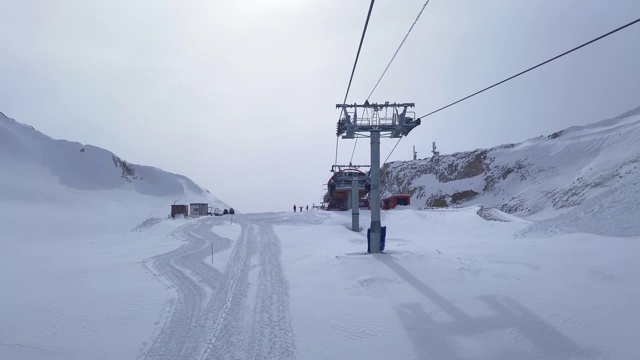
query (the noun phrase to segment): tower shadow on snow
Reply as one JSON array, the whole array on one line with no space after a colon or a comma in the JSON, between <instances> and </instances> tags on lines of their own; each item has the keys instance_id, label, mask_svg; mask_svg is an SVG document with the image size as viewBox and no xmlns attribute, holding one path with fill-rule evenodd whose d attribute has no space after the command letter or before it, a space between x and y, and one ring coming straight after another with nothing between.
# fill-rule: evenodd
<instances>
[{"instance_id":1,"label":"tower shadow on snow","mask_svg":"<svg viewBox=\"0 0 640 360\"><path fill-rule=\"evenodd\" d=\"M479 297L495 314L483 316L472 317L418 279L399 264L391 255L373 255L448 315L452 320L436 321L426 312L422 303L411 303L398 306L396 311L410 339L419 358L456 360L468 358L494 360L537 360L544 359L563 360L576 358L583 359L597 359L602 353L596 349L580 346L536 314L509 297L492 295ZM488 340L498 332L507 332L510 337L515 339L518 344L497 350L488 348L486 354L477 353L478 345L472 344L473 354L464 350L464 344L472 341L470 337L485 334L484 340ZM465 336L467 341L463 343Z\"/></svg>"}]
</instances>

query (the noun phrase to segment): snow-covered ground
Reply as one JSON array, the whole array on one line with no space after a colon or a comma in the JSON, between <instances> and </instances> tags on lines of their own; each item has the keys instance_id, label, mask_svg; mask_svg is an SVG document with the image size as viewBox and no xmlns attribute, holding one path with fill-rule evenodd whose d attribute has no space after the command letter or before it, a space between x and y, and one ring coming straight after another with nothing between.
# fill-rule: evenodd
<instances>
[{"instance_id":1,"label":"snow-covered ground","mask_svg":"<svg viewBox=\"0 0 640 360\"><path fill-rule=\"evenodd\" d=\"M236 214L232 216L168 219L170 203L205 201L220 207L227 206L187 178L152 168L128 164L106 150L49 138L24 125L0 117L0 359L354 359L639 359L640 351L637 340L640 333L640 236L623 236L628 227L633 235L638 226L629 220L628 211L639 199L637 185L613 183L604 194L593 189L583 194L579 206L559 209L549 206L528 218L481 206L420 210L410 207L383 212L382 222L387 228L386 254L366 255L366 230L351 232L349 212L306 211L302 213ZM360 225L368 227L370 213L362 209ZM627 180L637 174L630 170Z\"/></svg>"},{"instance_id":2,"label":"snow-covered ground","mask_svg":"<svg viewBox=\"0 0 640 360\"><path fill-rule=\"evenodd\" d=\"M14 214L2 211L2 232L0 246L0 287L3 291L0 297L0 359L132 359L149 337L159 316L158 310L166 306L167 294L162 283L154 280L152 273L145 269L143 261L146 257L175 248L180 243L166 235L176 223L160 223L143 238L137 238L111 219L103 218L104 211L95 217L81 212L67 213L45 207L36 207L33 214L26 213Z\"/></svg>"},{"instance_id":3,"label":"snow-covered ground","mask_svg":"<svg viewBox=\"0 0 640 360\"><path fill-rule=\"evenodd\" d=\"M0 299L0 359L238 359L333 359L337 358L406 359L636 359L640 354L636 336L640 331L640 266L636 260L640 250L640 237L613 238L582 233L541 236L538 231L530 232L534 223L504 214L494 214L510 221L488 221L478 215L479 207L457 209L385 211L382 223L388 227L386 254L364 255L366 244L365 232L350 232L350 214L321 212L249 214L194 219L150 220L131 232L116 226L110 231L95 231L101 225L89 215L81 215L66 230L60 229L61 217L36 216L12 219L13 235L3 239L0 257L2 289L10 289ZM58 227L53 236L46 236L49 227ZM368 221L368 211L363 211L362 224Z\"/></svg>"},{"instance_id":4,"label":"snow-covered ground","mask_svg":"<svg viewBox=\"0 0 640 360\"><path fill-rule=\"evenodd\" d=\"M551 237L528 237L529 222L513 218L510 222L484 220L478 214L478 207L450 210L407 210L384 213L383 224L388 226L387 255L357 255L366 248L366 235L348 232L349 217L344 214L333 214L321 225L276 227L283 245L283 261L291 287L293 329L297 336L297 349L300 358L450 359L632 359L640 357L636 341L640 328L636 320L640 314L640 267L636 259L640 249L640 238L610 238L581 233Z\"/></svg>"}]
</instances>

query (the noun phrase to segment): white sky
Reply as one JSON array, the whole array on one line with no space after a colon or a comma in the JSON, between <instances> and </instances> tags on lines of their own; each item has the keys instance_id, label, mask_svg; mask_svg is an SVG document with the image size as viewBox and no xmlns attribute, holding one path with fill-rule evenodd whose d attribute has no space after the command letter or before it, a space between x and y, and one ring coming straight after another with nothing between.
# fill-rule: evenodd
<instances>
[{"instance_id":1,"label":"white sky","mask_svg":"<svg viewBox=\"0 0 640 360\"><path fill-rule=\"evenodd\" d=\"M72 140L107 148L128 161L186 175L240 211L279 211L319 202L335 156L335 125L339 112L334 106L343 99L370 0L330 0L168 1L0 0L0 111L55 138ZM640 17L640 2L633 0L599 1L569 0L517 1L509 0L466 1L432 0L371 100L414 102L419 116ZM427 119L398 145L390 160L408 160L415 144L420 158L430 155L431 142L435 140L442 154L514 142L614 116L640 105L640 24L636 25ZM348 102L364 101L423 4L424 0L376 1ZM354 140L340 140L338 163L349 163ZM359 140L353 163L369 163L368 141ZM396 141L383 139L381 159L386 158Z\"/></svg>"}]
</instances>

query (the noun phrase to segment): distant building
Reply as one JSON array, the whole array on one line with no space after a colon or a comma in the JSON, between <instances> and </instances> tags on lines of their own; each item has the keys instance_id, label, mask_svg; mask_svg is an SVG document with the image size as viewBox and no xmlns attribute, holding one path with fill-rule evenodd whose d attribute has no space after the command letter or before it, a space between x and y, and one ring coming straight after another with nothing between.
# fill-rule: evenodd
<instances>
[{"instance_id":1,"label":"distant building","mask_svg":"<svg viewBox=\"0 0 640 360\"><path fill-rule=\"evenodd\" d=\"M188 214L188 206L186 205L171 205L171 217L174 218L175 218L176 215L180 215L187 216Z\"/></svg>"},{"instance_id":2,"label":"distant building","mask_svg":"<svg viewBox=\"0 0 640 360\"><path fill-rule=\"evenodd\" d=\"M208 210L209 208L207 203L191 203L190 206L190 215L193 216L201 216L206 215L208 214Z\"/></svg>"},{"instance_id":3,"label":"distant building","mask_svg":"<svg viewBox=\"0 0 640 360\"><path fill-rule=\"evenodd\" d=\"M410 195L393 195L393 196L386 198L382 200L382 209L384 210L388 210L393 209L397 206L400 205L407 206L405 205L410 205Z\"/></svg>"}]
</instances>

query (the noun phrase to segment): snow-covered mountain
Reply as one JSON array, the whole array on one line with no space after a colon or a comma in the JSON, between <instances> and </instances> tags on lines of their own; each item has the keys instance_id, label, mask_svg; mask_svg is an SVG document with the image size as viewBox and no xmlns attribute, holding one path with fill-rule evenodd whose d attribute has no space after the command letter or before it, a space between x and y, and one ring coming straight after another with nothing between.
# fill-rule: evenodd
<instances>
[{"instance_id":1,"label":"snow-covered mountain","mask_svg":"<svg viewBox=\"0 0 640 360\"><path fill-rule=\"evenodd\" d=\"M614 237L574 232L579 231L633 233L636 229L637 173L632 159L637 159L638 112L616 119L515 145L390 166L397 174L414 180L389 191L414 191L414 202L426 203L433 193L441 191L443 204L476 202L511 210L527 217L506 214L495 208L475 206L453 209L400 209L381 214L387 230L385 254L366 255L367 230L350 231L351 213L316 211L247 214L219 217L166 218L172 201L218 201L185 177L125 162L106 150L48 138L28 126L0 117L0 322L0 359L24 360L129 359L391 359L561 359L622 360L639 359L637 315L640 311L639 263L640 237ZM371 212L363 208L360 223L366 226L371 220ZM461 199L463 191L477 191L476 198Z\"/></svg>"},{"instance_id":2,"label":"snow-covered mountain","mask_svg":"<svg viewBox=\"0 0 640 360\"><path fill-rule=\"evenodd\" d=\"M107 150L94 146L63 140L55 140L28 126L11 119L0 113L0 194L0 202L13 204L60 207L87 207L95 211L102 209L126 209L138 213L143 209L142 219L151 216L166 216L169 212L171 203L208 202L212 207L228 208L227 205L185 176L170 173L154 167L131 164ZM108 207L106 203L113 203L117 206Z\"/></svg>"},{"instance_id":3,"label":"snow-covered mountain","mask_svg":"<svg viewBox=\"0 0 640 360\"><path fill-rule=\"evenodd\" d=\"M398 193L411 194L412 205L419 207L446 207L477 204L532 218L548 220L537 223L540 228L554 228L559 231L580 231L622 236L640 234L640 227L635 224L640 215L640 192L638 186L640 176L640 106L617 117L588 125L572 127L550 135L531 139L518 144L509 144L487 149L444 155L413 161L399 161L386 164L382 170L381 188L383 197Z\"/></svg>"}]
</instances>

